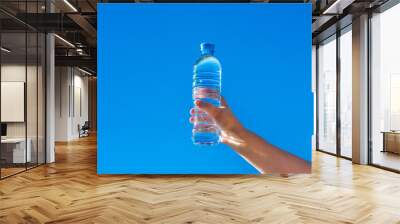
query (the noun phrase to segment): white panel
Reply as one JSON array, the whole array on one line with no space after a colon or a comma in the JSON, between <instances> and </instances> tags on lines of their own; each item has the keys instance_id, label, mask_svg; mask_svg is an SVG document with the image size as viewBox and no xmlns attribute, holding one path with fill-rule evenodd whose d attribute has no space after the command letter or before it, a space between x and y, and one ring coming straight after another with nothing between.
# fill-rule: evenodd
<instances>
[{"instance_id":1,"label":"white panel","mask_svg":"<svg viewBox=\"0 0 400 224\"><path fill-rule=\"evenodd\" d=\"M24 122L24 82L1 82L1 122Z\"/></svg>"}]
</instances>

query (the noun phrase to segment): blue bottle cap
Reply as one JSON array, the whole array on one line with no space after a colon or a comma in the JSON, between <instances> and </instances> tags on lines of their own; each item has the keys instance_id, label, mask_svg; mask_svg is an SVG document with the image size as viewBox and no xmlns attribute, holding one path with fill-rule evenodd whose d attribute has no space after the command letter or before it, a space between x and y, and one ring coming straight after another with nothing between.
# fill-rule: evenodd
<instances>
[{"instance_id":1,"label":"blue bottle cap","mask_svg":"<svg viewBox=\"0 0 400 224\"><path fill-rule=\"evenodd\" d=\"M205 42L204 42L200 44L200 48L202 55L212 55L214 54L214 50L215 46L213 43Z\"/></svg>"}]
</instances>

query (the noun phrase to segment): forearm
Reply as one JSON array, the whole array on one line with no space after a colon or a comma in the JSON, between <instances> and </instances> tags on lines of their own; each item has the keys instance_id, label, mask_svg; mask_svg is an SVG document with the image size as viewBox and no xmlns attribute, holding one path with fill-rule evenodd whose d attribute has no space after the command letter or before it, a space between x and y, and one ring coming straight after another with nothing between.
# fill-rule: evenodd
<instances>
[{"instance_id":1,"label":"forearm","mask_svg":"<svg viewBox=\"0 0 400 224\"><path fill-rule=\"evenodd\" d=\"M235 138L239 139L240 144L230 144L231 147L239 154L243 157L255 167L262 173L309 173L311 168L310 163L275 146L267 142L263 139L250 131L244 129L237 133Z\"/></svg>"},{"instance_id":2,"label":"forearm","mask_svg":"<svg viewBox=\"0 0 400 224\"><path fill-rule=\"evenodd\" d=\"M223 98L221 100L221 107L216 107L209 103L201 101L196 101L195 103L197 107L204 111L213 118L221 129L222 142L227 144L230 146L239 154L255 167L262 173L279 173L283 174L294 173L310 173L310 164L306 161L274 146L250 131L245 129L235 117ZM191 122L195 121L193 117L191 117ZM194 110L190 111L192 115Z\"/></svg>"}]
</instances>

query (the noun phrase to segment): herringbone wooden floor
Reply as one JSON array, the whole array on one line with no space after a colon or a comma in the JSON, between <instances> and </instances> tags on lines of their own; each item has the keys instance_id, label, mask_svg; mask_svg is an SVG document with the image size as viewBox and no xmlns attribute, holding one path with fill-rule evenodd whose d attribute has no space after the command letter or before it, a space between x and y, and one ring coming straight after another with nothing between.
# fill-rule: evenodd
<instances>
[{"instance_id":1,"label":"herringbone wooden floor","mask_svg":"<svg viewBox=\"0 0 400 224\"><path fill-rule=\"evenodd\" d=\"M371 167L354 165L349 161L321 153L313 153L313 174L291 176L287 178L275 176L107 176L96 176L96 138L90 137L79 141L57 145L57 163L40 167L7 179L0 181L0 223L211 223L362 223L400 223L400 175Z\"/></svg>"}]
</instances>

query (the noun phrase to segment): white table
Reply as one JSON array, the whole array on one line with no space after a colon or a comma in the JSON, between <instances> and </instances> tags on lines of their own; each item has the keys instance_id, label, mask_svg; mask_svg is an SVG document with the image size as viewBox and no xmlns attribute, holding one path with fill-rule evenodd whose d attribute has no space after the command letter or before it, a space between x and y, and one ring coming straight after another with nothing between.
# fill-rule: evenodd
<instances>
[{"instance_id":1,"label":"white table","mask_svg":"<svg viewBox=\"0 0 400 224\"><path fill-rule=\"evenodd\" d=\"M13 158L12 162L15 163L20 163L31 162L31 145L32 143L30 138L27 138L27 143L26 152L25 149L25 138L4 138L6 139L1 139L1 141L2 147L6 146L7 147L13 147Z\"/></svg>"}]
</instances>

